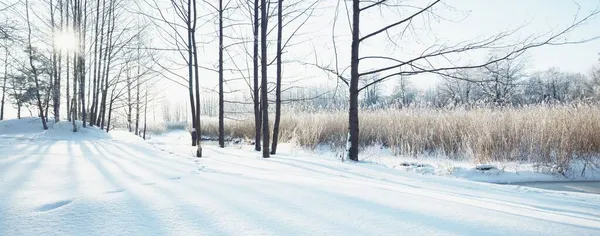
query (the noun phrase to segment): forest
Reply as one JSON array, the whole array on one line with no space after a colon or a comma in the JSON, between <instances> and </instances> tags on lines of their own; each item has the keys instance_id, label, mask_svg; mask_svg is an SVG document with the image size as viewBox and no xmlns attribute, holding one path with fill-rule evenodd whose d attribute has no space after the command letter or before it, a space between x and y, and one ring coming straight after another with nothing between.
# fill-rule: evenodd
<instances>
[{"instance_id":1,"label":"forest","mask_svg":"<svg viewBox=\"0 0 600 236\"><path fill-rule=\"evenodd\" d=\"M496 160L524 160L548 163L565 163L574 158L587 158L600 152L600 111L597 106L600 99L600 68L597 61L590 61L589 71L571 72L555 67L533 72L529 51L594 42L600 35L577 37L571 36L598 16L600 8L583 9L578 3L570 21L547 31L529 30L527 23L460 41L426 40L436 36L431 26L440 21L453 21L450 13L465 15L442 1L380 1L222 0L215 1L153 0L134 1L122 0L5 0L0 5L0 19L2 90L0 121L9 107L16 111L16 118L27 116L41 117L43 129L48 129L48 124L65 120L73 123L73 132L77 132L76 121L105 130L125 129L145 138L174 127L198 130L201 136L216 140L220 148L235 139L244 139L265 157L276 154L278 142L289 142L308 148L327 145L340 150L341 159L359 161L359 149L372 145L383 145L398 155L424 155L439 154L453 158L466 158L481 162ZM433 78L439 82L425 89L412 85L415 80ZM410 53L398 53L416 40L423 42ZM202 146L198 138L196 156L202 157ZM378 42L386 47L374 47Z\"/></svg>"}]
</instances>

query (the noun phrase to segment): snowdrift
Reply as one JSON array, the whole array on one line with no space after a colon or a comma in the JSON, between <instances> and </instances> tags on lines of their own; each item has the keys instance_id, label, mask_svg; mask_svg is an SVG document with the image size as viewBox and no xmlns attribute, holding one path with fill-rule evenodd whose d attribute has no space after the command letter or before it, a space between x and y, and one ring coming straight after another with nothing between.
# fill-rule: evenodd
<instances>
[{"instance_id":1,"label":"snowdrift","mask_svg":"<svg viewBox=\"0 0 600 236\"><path fill-rule=\"evenodd\" d=\"M79 140L84 139L112 139L113 137L104 131L94 127L88 127L84 128L81 121L76 121L77 132L73 132L73 122L64 121L54 122L54 120L48 120L48 130L43 130L41 119L36 117L28 117L26 118L0 121L0 138L40 139L63 140L71 140L75 139Z\"/></svg>"}]
</instances>

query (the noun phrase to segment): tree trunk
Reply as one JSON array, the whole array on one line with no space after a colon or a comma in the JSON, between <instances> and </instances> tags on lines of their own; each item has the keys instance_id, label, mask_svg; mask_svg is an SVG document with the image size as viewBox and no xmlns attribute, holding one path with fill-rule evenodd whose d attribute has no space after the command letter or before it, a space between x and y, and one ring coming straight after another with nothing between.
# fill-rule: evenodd
<instances>
[{"instance_id":1,"label":"tree trunk","mask_svg":"<svg viewBox=\"0 0 600 236\"><path fill-rule=\"evenodd\" d=\"M131 89L131 79L128 71L128 74L126 78L127 86L127 110L128 108L127 117L127 124L128 130L131 134L133 132L132 119L132 115L133 107Z\"/></svg>"},{"instance_id":2,"label":"tree trunk","mask_svg":"<svg viewBox=\"0 0 600 236\"><path fill-rule=\"evenodd\" d=\"M97 55L97 61L95 58L94 67L94 83L91 113L90 122L92 124L98 126L97 119L98 121L98 114L99 110L98 106L100 91L103 83L102 76L102 64L103 48L104 30L104 26L106 13L103 11L101 20L99 19L98 13L101 7L97 6L97 22L101 21L101 25L98 34L98 30L96 30L96 37L100 36L99 37L100 42L98 43L97 38L95 41L95 45L99 47L97 53L95 47L94 52L96 58ZM102 2L102 9L105 9L106 1L104 0Z\"/></svg>"},{"instance_id":3,"label":"tree trunk","mask_svg":"<svg viewBox=\"0 0 600 236\"><path fill-rule=\"evenodd\" d=\"M51 94L53 90L53 80L54 79L50 78L50 86L48 91L46 91L46 95L43 102L44 110L44 116L46 120L46 122L48 122L48 118L49 112L50 102Z\"/></svg>"},{"instance_id":4,"label":"tree trunk","mask_svg":"<svg viewBox=\"0 0 600 236\"><path fill-rule=\"evenodd\" d=\"M66 76L66 92L67 112L67 119L70 123L71 121L71 109L70 88L70 75L69 71L70 63L69 50L66 50L65 56L66 64L66 72L65 70ZM66 26L66 28L69 28L69 24L70 20L69 15L69 5L70 1L66 1L66 4L64 13L65 19L63 27Z\"/></svg>"},{"instance_id":5,"label":"tree trunk","mask_svg":"<svg viewBox=\"0 0 600 236\"><path fill-rule=\"evenodd\" d=\"M223 149L225 145L224 142L224 96L223 85L224 81L223 70L223 0L219 0L219 139L219 146Z\"/></svg>"},{"instance_id":6,"label":"tree trunk","mask_svg":"<svg viewBox=\"0 0 600 236\"><path fill-rule=\"evenodd\" d=\"M145 102L144 107L144 122L143 135L143 139L146 140L146 136L147 120L147 114L148 96L148 88L146 88Z\"/></svg>"},{"instance_id":7,"label":"tree trunk","mask_svg":"<svg viewBox=\"0 0 600 236\"><path fill-rule=\"evenodd\" d=\"M114 94L111 94L111 97L108 110L108 118L106 128L106 132L109 132L110 130L111 121L112 117L112 109L114 101Z\"/></svg>"},{"instance_id":8,"label":"tree trunk","mask_svg":"<svg viewBox=\"0 0 600 236\"><path fill-rule=\"evenodd\" d=\"M274 125L273 132L273 139L272 143L271 154L275 155L276 153L278 143L279 131L280 120L281 114L281 94L282 72L282 32L283 28L282 21L282 13L283 15L282 4L283 0L278 0L278 13L277 26L278 30L277 35L277 49L276 72L276 104Z\"/></svg>"},{"instance_id":9,"label":"tree trunk","mask_svg":"<svg viewBox=\"0 0 600 236\"><path fill-rule=\"evenodd\" d=\"M78 6L78 28L80 37L79 38L79 46L80 50L78 55L79 59L79 68L80 84L81 114L82 126L84 127L88 126L86 124L87 120L85 90L85 77L86 73L85 68L85 54L86 46L85 42L86 36L87 14L84 14L87 7L87 2L86 0L83 6L81 6L81 1ZM83 22L81 21L83 16Z\"/></svg>"},{"instance_id":10,"label":"tree trunk","mask_svg":"<svg viewBox=\"0 0 600 236\"><path fill-rule=\"evenodd\" d=\"M196 92L196 121L197 143L197 150L196 157L202 157L201 137L202 131L201 133L200 106L199 76L198 67L198 60L196 40L195 36L196 24L197 14L196 1L193 1L193 22L191 38L192 39L194 63L195 74Z\"/></svg>"},{"instance_id":11,"label":"tree trunk","mask_svg":"<svg viewBox=\"0 0 600 236\"><path fill-rule=\"evenodd\" d=\"M139 135L139 128L140 110L140 89L139 70L139 64L138 66L138 74L136 79L137 83L136 88L136 110L135 129L135 135Z\"/></svg>"},{"instance_id":12,"label":"tree trunk","mask_svg":"<svg viewBox=\"0 0 600 236\"><path fill-rule=\"evenodd\" d=\"M254 0L254 28L253 32L254 36L253 59L254 84L253 91L254 104L255 126L255 151L261 151L261 128L262 124L261 117L262 119L261 111L259 93L259 67L258 63L259 33L259 5L258 0Z\"/></svg>"},{"instance_id":13,"label":"tree trunk","mask_svg":"<svg viewBox=\"0 0 600 236\"><path fill-rule=\"evenodd\" d=\"M100 128L103 129L105 124L106 114L106 105L108 95L109 83L109 74L111 66L112 56L112 51L114 47L113 42L113 35L115 27L114 5L115 3L114 1L110 1L108 20L107 33L107 40L104 58L105 62L106 61L103 74L104 78L104 84L102 100L100 107L101 111L101 115Z\"/></svg>"},{"instance_id":14,"label":"tree trunk","mask_svg":"<svg viewBox=\"0 0 600 236\"><path fill-rule=\"evenodd\" d=\"M195 78L196 102L196 117L195 115L196 121L195 120L196 125L196 129L198 137L197 140L198 151L197 152L197 157L201 157L202 155L201 140L201 115L200 110L201 112L200 103L199 77L198 66L198 56L196 51L197 49L195 37L195 31L192 35L193 52L194 62Z\"/></svg>"},{"instance_id":15,"label":"tree trunk","mask_svg":"<svg viewBox=\"0 0 600 236\"><path fill-rule=\"evenodd\" d=\"M57 49L54 39L52 45L52 78L53 84L52 89L53 109L55 123L60 121L60 82L58 74L58 68L57 53ZM56 37L55 28L56 28L54 10L55 9L54 5L54 1L51 0L50 2L51 34L53 38ZM60 50L59 51L60 54Z\"/></svg>"},{"instance_id":16,"label":"tree trunk","mask_svg":"<svg viewBox=\"0 0 600 236\"><path fill-rule=\"evenodd\" d=\"M192 127L197 128L196 109L194 100L193 83L193 45L192 41L193 29L192 30L191 0L188 0L187 22L186 22L188 30L188 44L187 42L188 50L188 87L189 93L190 103L192 118ZM198 144L193 142L192 146L196 146Z\"/></svg>"},{"instance_id":17,"label":"tree trunk","mask_svg":"<svg viewBox=\"0 0 600 236\"><path fill-rule=\"evenodd\" d=\"M5 57L3 82L2 89L2 96L0 102L0 120L3 120L4 118L4 111L5 101L6 89L6 85L8 78L8 50L6 46L5 49Z\"/></svg>"},{"instance_id":18,"label":"tree trunk","mask_svg":"<svg viewBox=\"0 0 600 236\"><path fill-rule=\"evenodd\" d=\"M77 86L79 78L78 76L79 70L79 63L76 49L74 50L72 55L73 57L73 79L72 84L73 88L72 101L73 110L72 113L72 120L74 128L76 130L75 122L78 118L78 109L79 105L77 101L78 101L78 97ZM72 14L73 14L72 21L72 27L76 38L78 38L80 33L77 29L78 27L77 19L78 19L77 5L77 1L73 1L73 5Z\"/></svg>"},{"instance_id":19,"label":"tree trunk","mask_svg":"<svg viewBox=\"0 0 600 236\"><path fill-rule=\"evenodd\" d=\"M77 100L77 59L74 54L73 59L73 76L72 87L73 91L71 104L72 108L71 113L71 120L73 124L75 128L75 122L77 119L77 107L78 109Z\"/></svg>"},{"instance_id":20,"label":"tree trunk","mask_svg":"<svg viewBox=\"0 0 600 236\"><path fill-rule=\"evenodd\" d=\"M349 90L349 130L346 154L347 159L354 161L358 161L359 130L358 105L358 98L359 92L358 88L359 78L359 39L360 35L359 31L360 11L360 0L353 0L352 38L351 53L351 74Z\"/></svg>"},{"instance_id":21,"label":"tree trunk","mask_svg":"<svg viewBox=\"0 0 600 236\"><path fill-rule=\"evenodd\" d=\"M78 130L76 125L76 121L75 116L76 110L75 103L76 97L75 95L72 99L71 103L70 114L71 114L74 116L70 118L72 123L73 128L73 132L77 132Z\"/></svg>"},{"instance_id":22,"label":"tree trunk","mask_svg":"<svg viewBox=\"0 0 600 236\"><path fill-rule=\"evenodd\" d=\"M269 147L269 129L268 108L267 67L267 21L268 23L267 14L267 9L266 0L261 0L261 99L262 121L262 130L263 142L262 146L263 158L270 158Z\"/></svg>"},{"instance_id":23,"label":"tree trunk","mask_svg":"<svg viewBox=\"0 0 600 236\"><path fill-rule=\"evenodd\" d=\"M73 108L71 113L72 117L71 119L74 124L76 119L77 121L78 115L77 110L78 106L77 99L78 95L77 90L78 70L78 63L77 59L76 52L73 52L73 76L72 87L73 91L72 98L72 104L71 104Z\"/></svg>"},{"instance_id":24,"label":"tree trunk","mask_svg":"<svg viewBox=\"0 0 600 236\"><path fill-rule=\"evenodd\" d=\"M65 60L66 58L66 90L67 108L67 119L70 123L71 121L71 108L70 89L70 75L69 71L70 63L70 58L68 52L66 54Z\"/></svg>"},{"instance_id":25,"label":"tree trunk","mask_svg":"<svg viewBox=\"0 0 600 236\"><path fill-rule=\"evenodd\" d=\"M40 95L39 90L40 90L38 74L36 67L34 66L33 49L31 42L31 23L29 17L29 1L27 0L25 1L26 7L26 15L28 31L28 47L29 59L29 63L31 67L31 71L33 75L36 88L36 92L35 93L37 101L37 104L41 118L42 124L44 130L47 130L48 128L45 117L44 116L44 109L43 109Z\"/></svg>"}]
</instances>

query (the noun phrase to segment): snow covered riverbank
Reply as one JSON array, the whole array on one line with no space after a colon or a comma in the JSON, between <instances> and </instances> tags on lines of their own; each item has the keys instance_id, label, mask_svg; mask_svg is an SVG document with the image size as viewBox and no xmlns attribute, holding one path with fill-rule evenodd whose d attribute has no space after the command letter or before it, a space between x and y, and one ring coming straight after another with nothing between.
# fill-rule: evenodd
<instances>
[{"instance_id":1,"label":"snow covered riverbank","mask_svg":"<svg viewBox=\"0 0 600 236\"><path fill-rule=\"evenodd\" d=\"M0 235L399 235L403 234L470 235L490 234L495 235L598 235L600 231L600 195L551 191L518 186L495 185L439 176L402 171L371 163L347 163L315 156L286 152L265 160L245 146L222 149L208 144L204 146L205 158L192 158L193 148L188 146L187 132L170 133L147 142L127 133L118 132L99 139L100 131L88 128L88 135L61 133L44 135L37 131L21 135L16 131L9 136L0 129Z\"/></svg>"},{"instance_id":2,"label":"snow covered riverbank","mask_svg":"<svg viewBox=\"0 0 600 236\"><path fill-rule=\"evenodd\" d=\"M600 158L596 159L596 163L586 163L582 161L572 163L569 169L560 174L558 166L549 166L540 164L521 162L494 162L486 164L475 164L469 160L460 161L456 160L451 160L443 156L420 156L416 157L396 156L388 149L380 146L374 145L362 151L361 156L364 163L368 163L382 165L399 171L416 173L424 175L433 175L470 180L478 182L497 183L505 184L527 182L557 182L561 181L565 182L578 181L600 181ZM295 156L318 156L325 159L336 159L340 160L344 150L333 150L326 146L320 146L313 151L295 147L292 145L287 144L283 146L285 150Z\"/></svg>"}]
</instances>

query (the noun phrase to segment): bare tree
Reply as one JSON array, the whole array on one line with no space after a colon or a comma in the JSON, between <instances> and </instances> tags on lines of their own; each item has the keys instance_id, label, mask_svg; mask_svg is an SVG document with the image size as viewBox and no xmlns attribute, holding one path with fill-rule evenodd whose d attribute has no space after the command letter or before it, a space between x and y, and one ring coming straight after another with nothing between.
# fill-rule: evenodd
<instances>
[{"instance_id":1,"label":"bare tree","mask_svg":"<svg viewBox=\"0 0 600 236\"><path fill-rule=\"evenodd\" d=\"M225 145L224 134L224 96L223 85L224 81L223 68L223 48L224 50L223 43L223 10L224 12L223 4L223 0L219 0L219 10L218 8L219 16L219 83L219 125L219 129L218 133L219 146L223 149Z\"/></svg>"},{"instance_id":2,"label":"bare tree","mask_svg":"<svg viewBox=\"0 0 600 236\"><path fill-rule=\"evenodd\" d=\"M465 105L470 105L471 101L475 99L475 92L477 84L472 82L454 78L454 77L450 77L442 76L444 82L438 86L439 96L444 97L441 99L448 99L452 101L454 107ZM475 81L478 79L477 74L478 70L460 70L456 72L455 77L465 78Z\"/></svg>"},{"instance_id":3,"label":"bare tree","mask_svg":"<svg viewBox=\"0 0 600 236\"><path fill-rule=\"evenodd\" d=\"M306 23L312 16L315 9L319 1L315 1L303 9L297 9L297 11L291 11L286 14L284 13L283 0L278 0L277 9L277 35L276 64L275 105L275 116L273 128L273 134L271 150L271 154L276 154L279 136L279 132L281 116L281 108L283 100L282 97L282 57L283 51L291 40L296 34ZM294 29L284 44L283 39L283 30L286 25L296 20L301 19L304 15L303 21L299 23L296 29ZM299 1L294 3L289 4L287 8L292 8L304 1ZM292 18L284 24L283 20L286 15ZM291 14L297 12L297 14Z\"/></svg>"},{"instance_id":4,"label":"bare tree","mask_svg":"<svg viewBox=\"0 0 600 236\"><path fill-rule=\"evenodd\" d=\"M407 107L414 101L416 95L414 89L410 86L409 76L399 76L392 95L391 99L392 99L391 103L400 109Z\"/></svg>"},{"instance_id":5,"label":"bare tree","mask_svg":"<svg viewBox=\"0 0 600 236\"><path fill-rule=\"evenodd\" d=\"M4 55L4 73L2 81L2 93L0 103L0 120L4 120L4 112L6 91L8 78L8 66L9 60L8 62L9 53L7 43L5 40L5 44L3 48L5 52Z\"/></svg>"},{"instance_id":6,"label":"bare tree","mask_svg":"<svg viewBox=\"0 0 600 236\"><path fill-rule=\"evenodd\" d=\"M277 11L278 9L277 18L277 37L276 74L276 107L274 124L273 133L273 138L271 150L271 154L276 154L277 147L278 143L279 130L279 126L281 114L281 98L282 64L282 50L283 16L283 0L277 0Z\"/></svg>"},{"instance_id":7,"label":"bare tree","mask_svg":"<svg viewBox=\"0 0 600 236\"><path fill-rule=\"evenodd\" d=\"M31 23L29 15L29 0L25 0L26 16L28 32L27 35L27 49L29 60L29 64L31 68L31 74L33 77L35 83L36 89L35 93L40 116L42 122L43 130L47 130L48 128L42 105L40 94L40 85L39 81L37 68L34 64L34 50L31 39L32 37Z\"/></svg>"},{"instance_id":8,"label":"bare tree","mask_svg":"<svg viewBox=\"0 0 600 236\"><path fill-rule=\"evenodd\" d=\"M262 146L263 158L268 158L270 155L269 148L270 138L269 134L268 103L268 93L267 62L267 25L268 21L267 8L266 0L261 0L261 94L262 126L262 130L263 142Z\"/></svg>"},{"instance_id":9,"label":"bare tree","mask_svg":"<svg viewBox=\"0 0 600 236\"><path fill-rule=\"evenodd\" d=\"M497 105L506 105L517 91L517 85L524 76L525 62L523 59L508 59L506 60L498 61L485 66L481 68L481 76L484 77L476 80L482 81L477 83L488 100ZM494 60L492 56L490 60Z\"/></svg>"},{"instance_id":10,"label":"bare tree","mask_svg":"<svg viewBox=\"0 0 600 236\"><path fill-rule=\"evenodd\" d=\"M231 1L229 1L224 5L222 0L218 0L218 6L215 6L208 1L203 1L207 4L213 8L217 11L218 25L218 84L218 95L219 99L218 106L218 139L219 147L224 148L225 144L224 135L224 84L225 82L224 77L223 60L224 44L223 46L224 34L223 35L224 28L223 21L224 17L223 15L225 10Z\"/></svg>"},{"instance_id":11,"label":"bare tree","mask_svg":"<svg viewBox=\"0 0 600 236\"><path fill-rule=\"evenodd\" d=\"M171 43L177 48L171 51L178 52L186 63L188 74L187 78L181 77L175 72L158 63L159 66L171 75L187 80L187 86L189 93L191 113L193 126L198 133L199 138L201 133L200 124L200 95L199 74L198 69L201 65L198 65L198 58L196 38L196 30L198 18L196 1L189 0L187 1L178 1L170 0L173 12L182 23L171 21L167 17L164 10L157 1L150 2L146 1L147 6L157 11L160 17L155 17L140 10L139 14L143 15L150 19L156 28L165 33L172 39ZM193 143L193 146L198 146L196 156L201 158L202 154L202 149L199 141ZM184 50L180 50L183 46L188 55L184 55ZM194 80L196 83L195 96L194 93ZM185 31L185 36L179 31ZM180 82L174 81L179 84L184 85Z\"/></svg>"},{"instance_id":12,"label":"bare tree","mask_svg":"<svg viewBox=\"0 0 600 236\"><path fill-rule=\"evenodd\" d=\"M4 74L2 80L2 91L0 103L0 120L4 120L4 115L5 101L7 90L6 92L8 77L8 68L9 62L8 58L9 58L8 42L10 37L9 32L10 27L7 20L5 23L0 23L0 38L3 42L2 48L4 51ZM7 11L7 9L12 8L13 4L9 5L3 4L0 7L0 13Z\"/></svg>"},{"instance_id":13,"label":"bare tree","mask_svg":"<svg viewBox=\"0 0 600 236\"><path fill-rule=\"evenodd\" d=\"M144 121L143 136L142 136L144 140L146 140L146 136L147 122L147 114L148 96L148 88L146 87L145 101L144 106Z\"/></svg>"},{"instance_id":14,"label":"bare tree","mask_svg":"<svg viewBox=\"0 0 600 236\"><path fill-rule=\"evenodd\" d=\"M346 77L336 65L334 69L318 66L326 71L333 74L349 87L349 117L348 122L349 130L346 154L346 158L358 162L359 135L358 96L360 92L373 85L397 76L429 73L453 77L451 72L460 69L476 68L488 66L501 61L518 57L530 49L547 45L560 45L587 42L599 38L595 37L574 41L565 40L564 36L600 13L598 8L582 18L577 18L567 27L556 33L548 33L537 36L533 35L521 41L514 43L506 43L517 30L506 31L481 40L472 41L452 46L442 45L432 45L413 58L402 60L393 57L377 55L360 56L360 46L365 42L378 36L386 36L390 40L390 32L398 28L402 32L412 27L413 21L417 17L426 19L437 18L434 7L442 5L440 0L434 0L422 6L408 6L397 0L384 0L370 1L352 0L351 15L349 17L351 29L351 44L350 77ZM360 32L361 15L378 8L383 9L400 9L413 12L400 19L366 34ZM449 58L455 55L459 55L473 51L491 49L503 50L507 52L483 63L458 65ZM383 62L390 65L361 72L359 68L360 62L366 60ZM360 78L375 74L380 74L380 78L360 86ZM446 61L445 65L430 63L437 60Z\"/></svg>"},{"instance_id":15,"label":"bare tree","mask_svg":"<svg viewBox=\"0 0 600 236\"><path fill-rule=\"evenodd\" d=\"M60 80L59 73L58 57L60 54L59 50L57 47L55 38L57 37L56 30L55 9L56 11L57 6L55 6L54 1L50 0L49 2L50 16L50 20L51 34L53 39L52 42L52 69L53 93L52 91L53 110L55 122L60 121L60 84L61 86ZM58 0L58 4L62 5L62 1ZM59 30L63 30L60 27Z\"/></svg>"},{"instance_id":16,"label":"bare tree","mask_svg":"<svg viewBox=\"0 0 600 236\"><path fill-rule=\"evenodd\" d=\"M196 129L198 137L197 140L197 148L196 157L202 157L201 137L201 133L200 106L200 95L199 74L198 70L199 66L198 57L196 36L197 22L198 18L196 1L194 0L192 5L194 6L191 9L188 2L188 18L191 22L189 29L190 40L189 44L193 53L194 71L196 87L195 86L196 94ZM192 58L189 60L192 61Z\"/></svg>"},{"instance_id":17,"label":"bare tree","mask_svg":"<svg viewBox=\"0 0 600 236\"><path fill-rule=\"evenodd\" d=\"M254 112L255 118L255 151L261 151L261 131L262 133L261 125L262 127L261 101L259 97L259 66L258 62L259 40L259 0L254 0L254 8L253 35L253 85Z\"/></svg>"}]
</instances>

